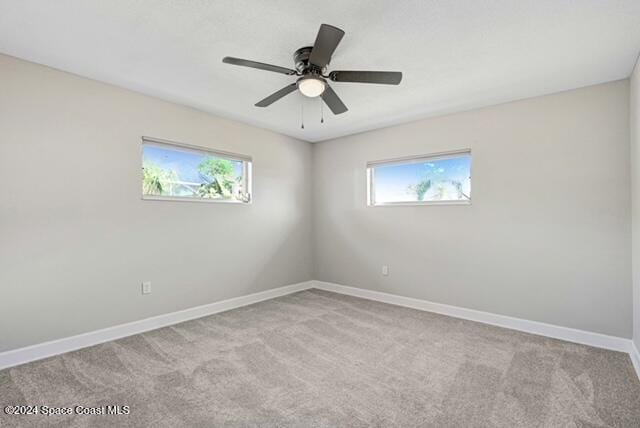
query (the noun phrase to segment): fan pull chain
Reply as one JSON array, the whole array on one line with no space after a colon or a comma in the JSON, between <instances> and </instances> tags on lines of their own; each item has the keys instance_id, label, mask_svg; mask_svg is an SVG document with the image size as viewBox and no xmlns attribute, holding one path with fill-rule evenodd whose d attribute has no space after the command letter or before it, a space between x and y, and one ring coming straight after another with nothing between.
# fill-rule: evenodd
<instances>
[{"instance_id":1,"label":"fan pull chain","mask_svg":"<svg viewBox=\"0 0 640 428\"><path fill-rule=\"evenodd\" d=\"M324 123L323 106L323 100L319 97L320 102L321 106L321 119L320 123L322 124Z\"/></svg>"},{"instance_id":2,"label":"fan pull chain","mask_svg":"<svg viewBox=\"0 0 640 428\"><path fill-rule=\"evenodd\" d=\"M304 103L301 103L301 129L304 129Z\"/></svg>"}]
</instances>

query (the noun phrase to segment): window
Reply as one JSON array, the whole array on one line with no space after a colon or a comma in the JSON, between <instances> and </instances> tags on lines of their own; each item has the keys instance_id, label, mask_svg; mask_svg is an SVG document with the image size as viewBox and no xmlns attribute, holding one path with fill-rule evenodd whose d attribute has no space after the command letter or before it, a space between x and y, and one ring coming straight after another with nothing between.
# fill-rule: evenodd
<instances>
[{"instance_id":1,"label":"window","mask_svg":"<svg viewBox=\"0 0 640 428\"><path fill-rule=\"evenodd\" d=\"M233 154L143 137L142 148L142 191L143 199L205 201L240 203L249 203L250 196L251 158L243 155Z\"/></svg>"},{"instance_id":2,"label":"window","mask_svg":"<svg viewBox=\"0 0 640 428\"><path fill-rule=\"evenodd\" d=\"M470 203L471 195L471 150L466 150L433 155L367 163L368 183L368 204L373 206L388 205L404 205L450 203Z\"/></svg>"}]
</instances>

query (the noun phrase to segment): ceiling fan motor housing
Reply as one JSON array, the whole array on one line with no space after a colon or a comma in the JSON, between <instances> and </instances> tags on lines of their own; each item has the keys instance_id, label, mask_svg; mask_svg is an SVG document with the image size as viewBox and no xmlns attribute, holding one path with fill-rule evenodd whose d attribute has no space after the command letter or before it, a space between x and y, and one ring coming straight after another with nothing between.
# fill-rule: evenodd
<instances>
[{"instance_id":1,"label":"ceiling fan motor housing","mask_svg":"<svg viewBox=\"0 0 640 428\"><path fill-rule=\"evenodd\" d=\"M300 73L304 74L307 72L314 72L318 74L322 74L326 71L326 67L320 68L314 65L309 63L309 58L313 48L312 46L307 46L296 50L293 56L296 70Z\"/></svg>"}]
</instances>

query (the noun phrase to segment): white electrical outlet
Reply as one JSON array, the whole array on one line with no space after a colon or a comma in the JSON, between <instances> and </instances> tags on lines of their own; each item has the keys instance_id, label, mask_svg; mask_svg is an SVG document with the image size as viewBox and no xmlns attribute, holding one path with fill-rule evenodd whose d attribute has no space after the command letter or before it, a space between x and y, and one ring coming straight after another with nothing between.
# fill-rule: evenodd
<instances>
[{"instance_id":1,"label":"white electrical outlet","mask_svg":"<svg viewBox=\"0 0 640 428\"><path fill-rule=\"evenodd\" d=\"M389 272L389 269L387 265L383 265L382 268L382 275L387 276L388 276Z\"/></svg>"},{"instance_id":2,"label":"white electrical outlet","mask_svg":"<svg viewBox=\"0 0 640 428\"><path fill-rule=\"evenodd\" d=\"M150 294L151 292L151 282L149 281L147 281L142 283L142 294Z\"/></svg>"}]
</instances>

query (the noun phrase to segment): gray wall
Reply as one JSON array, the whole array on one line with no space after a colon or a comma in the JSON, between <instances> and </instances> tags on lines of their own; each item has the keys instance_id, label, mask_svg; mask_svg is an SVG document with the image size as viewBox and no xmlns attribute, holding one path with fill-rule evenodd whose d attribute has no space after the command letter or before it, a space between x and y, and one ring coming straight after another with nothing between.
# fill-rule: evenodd
<instances>
[{"instance_id":1,"label":"gray wall","mask_svg":"<svg viewBox=\"0 0 640 428\"><path fill-rule=\"evenodd\" d=\"M0 181L3 191L0 200L0 351L6 350L311 279L311 145L297 140L16 59L0 55ZM251 155L254 161L254 204L243 206L225 204L141 201L140 137L145 135ZM153 294L141 296L141 281L152 280Z\"/></svg>"},{"instance_id":2,"label":"gray wall","mask_svg":"<svg viewBox=\"0 0 640 428\"><path fill-rule=\"evenodd\" d=\"M628 338L632 335L630 244L629 83L625 80L364 133L314 145L315 278L322 280ZM452 150L472 148L472 206L450 206L366 207L365 165L367 161ZM389 265L389 277L381 276L381 265Z\"/></svg>"},{"instance_id":3,"label":"gray wall","mask_svg":"<svg viewBox=\"0 0 640 428\"><path fill-rule=\"evenodd\" d=\"M631 151L632 175L632 258L633 283L633 316L634 320L633 337L634 342L637 348L640 349L640 59L632 74L630 81L630 129Z\"/></svg>"}]
</instances>

